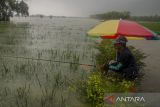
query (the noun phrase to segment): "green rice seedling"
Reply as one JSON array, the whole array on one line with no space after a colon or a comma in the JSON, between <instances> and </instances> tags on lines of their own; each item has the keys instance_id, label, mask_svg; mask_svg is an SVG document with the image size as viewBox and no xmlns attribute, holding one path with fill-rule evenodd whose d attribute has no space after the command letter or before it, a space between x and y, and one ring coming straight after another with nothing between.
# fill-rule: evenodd
<instances>
[{"instance_id":1,"label":"green rice seedling","mask_svg":"<svg viewBox=\"0 0 160 107\"><path fill-rule=\"evenodd\" d=\"M11 94L11 91L9 87L3 87L5 88L1 88L0 92L1 91L0 93L1 97L7 97ZM2 99L3 99L4 98L2 98Z\"/></svg>"},{"instance_id":2,"label":"green rice seedling","mask_svg":"<svg viewBox=\"0 0 160 107\"><path fill-rule=\"evenodd\" d=\"M21 87L17 88L16 92L17 90L16 101L18 107L27 107L30 105L28 104L29 102L30 97L29 99L30 95L29 96L30 92L30 84L27 88L26 83L24 87Z\"/></svg>"},{"instance_id":3,"label":"green rice seedling","mask_svg":"<svg viewBox=\"0 0 160 107\"><path fill-rule=\"evenodd\" d=\"M4 70L2 72L2 77L6 75L10 72L9 68L7 68L7 67L3 62L3 66Z\"/></svg>"},{"instance_id":4,"label":"green rice seedling","mask_svg":"<svg viewBox=\"0 0 160 107\"><path fill-rule=\"evenodd\" d=\"M50 89L46 87L45 88L45 93L41 98L40 102L42 107L51 107L55 106L56 100L56 95L55 97L56 93L54 86L54 84L51 89Z\"/></svg>"},{"instance_id":5,"label":"green rice seedling","mask_svg":"<svg viewBox=\"0 0 160 107\"><path fill-rule=\"evenodd\" d=\"M27 65L25 64L20 65L20 69L19 67L21 73L25 73Z\"/></svg>"},{"instance_id":6,"label":"green rice seedling","mask_svg":"<svg viewBox=\"0 0 160 107\"><path fill-rule=\"evenodd\" d=\"M60 107L66 107L66 100L63 95L62 93L61 98L61 100Z\"/></svg>"},{"instance_id":7,"label":"green rice seedling","mask_svg":"<svg viewBox=\"0 0 160 107\"><path fill-rule=\"evenodd\" d=\"M6 86L4 89L5 96L9 95L8 94L8 91Z\"/></svg>"},{"instance_id":8,"label":"green rice seedling","mask_svg":"<svg viewBox=\"0 0 160 107\"><path fill-rule=\"evenodd\" d=\"M0 102L0 106L5 107L9 105L8 98L10 98L10 97L12 93L11 94L11 89L8 87L1 87L0 90L0 97L1 101Z\"/></svg>"},{"instance_id":9,"label":"green rice seedling","mask_svg":"<svg viewBox=\"0 0 160 107\"><path fill-rule=\"evenodd\" d=\"M42 92L43 97L45 94L44 90L43 89L42 85L39 79L38 74L35 74L38 84Z\"/></svg>"},{"instance_id":10,"label":"green rice seedling","mask_svg":"<svg viewBox=\"0 0 160 107\"><path fill-rule=\"evenodd\" d=\"M54 77L55 85L55 87L58 87L64 82L60 81L62 80L62 75L60 70Z\"/></svg>"},{"instance_id":11,"label":"green rice seedling","mask_svg":"<svg viewBox=\"0 0 160 107\"><path fill-rule=\"evenodd\" d=\"M50 82L49 74L45 74L47 75L44 77L46 77L46 81L49 82Z\"/></svg>"}]
</instances>

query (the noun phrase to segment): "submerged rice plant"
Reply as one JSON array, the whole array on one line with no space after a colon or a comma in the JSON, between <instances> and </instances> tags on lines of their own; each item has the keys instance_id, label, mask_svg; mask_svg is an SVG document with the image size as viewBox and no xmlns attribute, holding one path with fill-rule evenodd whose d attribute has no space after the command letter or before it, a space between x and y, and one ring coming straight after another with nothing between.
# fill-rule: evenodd
<instances>
[{"instance_id":1,"label":"submerged rice plant","mask_svg":"<svg viewBox=\"0 0 160 107\"><path fill-rule=\"evenodd\" d=\"M89 48L94 44L94 40L86 36L86 32L93 25L97 23L97 21L89 19L73 18L54 18L50 19L46 18L32 18L13 18L10 23L0 23L0 72L0 99L2 99L0 102L0 106L5 107L56 107L83 107L87 106L84 102L79 99L80 94L77 91L75 87L77 86L78 82L86 78L88 74L84 69L92 69L92 67L84 67L79 65L79 63L90 64L95 64L94 57L96 52L94 48Z\"/></svg>"}]
</instances>

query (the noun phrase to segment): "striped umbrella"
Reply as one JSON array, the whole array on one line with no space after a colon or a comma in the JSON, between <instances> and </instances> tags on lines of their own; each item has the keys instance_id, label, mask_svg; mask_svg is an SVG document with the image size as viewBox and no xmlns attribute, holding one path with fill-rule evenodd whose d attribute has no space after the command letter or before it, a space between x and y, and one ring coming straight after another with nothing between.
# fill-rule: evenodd
<instances>
[{"instance_id":1,"label":"striped umbrella","mask_svg":"<svg viewBox=\"0 0 160 107\"><path fill-rule=\"evenodd\" d=\"M155 37L155 33L154 33L148 29L137 23L133 21L123 20L111 20L103 22L92 29L87 33L90 36L94 37L98 37L110 39L114 39L118 37L120 35L125 36L129 39L141 39L139 40L146 39L153 39L151 38Z\"/></svg>"}]
</instances>

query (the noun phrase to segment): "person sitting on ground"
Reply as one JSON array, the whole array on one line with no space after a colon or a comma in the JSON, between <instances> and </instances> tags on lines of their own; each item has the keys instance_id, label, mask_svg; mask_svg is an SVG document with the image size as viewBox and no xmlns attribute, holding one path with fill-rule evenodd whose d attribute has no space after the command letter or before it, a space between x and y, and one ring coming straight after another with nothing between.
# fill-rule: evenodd
<instances>
[{"instance_id":1,"label":"person sitting on ground","mask_svg":"<svg viewBox=\"0 0 160 107\"><path fill-rule=\"evenodd\" d=\"M120 74L125 78L129 79L133 79L137 77L138 71L136 64L136 63L135 59L133 55L129 49L126 45L126 43L129 41L123 36L119 36L114 43L114 47L116 50L116 60L112 60L108 63L103 65L103 69L105 72L106 75L109 72L114 72Z\"/></svg>"}]
</instances>

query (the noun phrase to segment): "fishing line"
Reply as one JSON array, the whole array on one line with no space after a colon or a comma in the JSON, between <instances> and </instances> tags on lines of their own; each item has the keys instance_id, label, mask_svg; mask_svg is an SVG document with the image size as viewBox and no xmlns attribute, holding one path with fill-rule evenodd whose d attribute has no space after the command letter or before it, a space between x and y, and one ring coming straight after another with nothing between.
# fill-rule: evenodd
<instances>
[{"instance_id":1,"label":"fishing line","mask_svg":"<svg viewBox=\"0 0 160 107\"><path fill-rule=\"evenodd\" d=\"M7 58L12 58L19 59L32 60L37 60L49 62L53 62L64 63L72 64L81 65L93 67L96 67L96 65L88 64L79 63L71 62L64 61L52 60L48 59L34 58L29 58L23 57L9 56L0 56L4 58L4 57Z\"/></svg>"}]
</instances>

